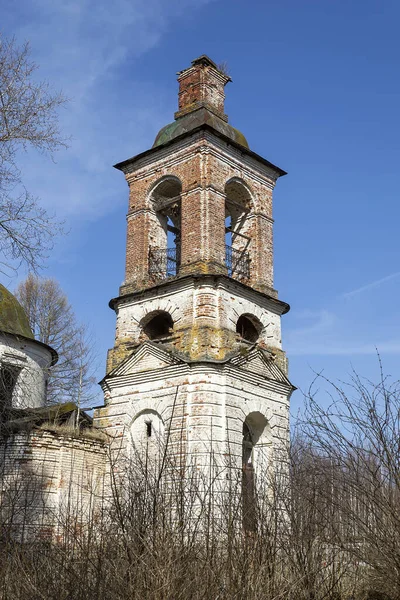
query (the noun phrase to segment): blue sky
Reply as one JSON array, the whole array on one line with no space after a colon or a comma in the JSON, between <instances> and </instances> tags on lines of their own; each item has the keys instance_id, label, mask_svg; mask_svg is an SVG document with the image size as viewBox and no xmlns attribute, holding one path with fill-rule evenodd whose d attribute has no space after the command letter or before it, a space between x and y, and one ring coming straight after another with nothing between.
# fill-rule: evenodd
<instances>
[{"instance_id":1,"label":"blue sky","mask_svg":"<svg viewBox=\"0 0 400 600\"><path fill-rule=\"evenodd\" d=\"M399 166L400 46L398 32L400 9L398 1L290 0L257 1L221 0L22 0L16 3L2 1L2 33L31 43L33 59L40 65L39 77L49 80L56 89L61 89L72 100L60 116L65 134L72 136L70 148L57 154L55 163L31 153L22 157L25 184L31 192L41 197L44 205L66 220L69 234L58 241L43 274L56 277L67 293L80 320L89 322L98 340L99 378L103 375L106 351L113 343L115 319L107 301L116 295L124 274L125 224L128 191L124 178L112 165L150 147L159 128L172 120L177 103L176 72L188 66L193 58L205 53L217 62L227 61L233 81L227 88L226 110L232 124L244 132L252 149L290 173L278 182L275 194L275 283L281 298L291 304L293 310L283 318L283 343L289 357L291 380L304 391L320 369L330 378L346 379L353 365L365 377L377 378L376 348L380 351L386 373L398 378L400 357ZM303 403L300 391L293 396L294 411ZM2 282L13 289L18 280L4 278Z\"/></svg>"}]
</instances>

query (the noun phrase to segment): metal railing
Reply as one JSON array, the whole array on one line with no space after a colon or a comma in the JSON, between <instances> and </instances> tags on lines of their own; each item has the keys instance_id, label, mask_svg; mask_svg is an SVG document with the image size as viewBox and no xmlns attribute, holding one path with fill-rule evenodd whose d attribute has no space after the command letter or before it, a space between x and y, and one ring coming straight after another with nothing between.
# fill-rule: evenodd
<instances>
[{"instance_id":1,"label":"metal railing","mask_svg":"<svg viewBox=\"0 0 400 600\"><path fill-rule=\"evenodd\" d=\"M153 249L149 248L149 274L161 279L172 277L177 275L179 271L180 261L180 248Z\"/></svg>"},{"instance_id":2,"label":"metal railing","mask_svg":"<svg viewBox=\"0 0 400 600\"><path fill-rule=\"evenodd\" d=\"M149 248L149 274L159 279L169 278L178 275L180 266L180 248L153 249ZM226 245L226 251L225 258L229 277L250 278L250 260L248 251L235 249L231 246Z\"/></svg>"},{"instance_id":3,"label":"metal railing","mask_svg":"<svg viewBox=\"0 0 400 600\"><path fill-rule=\"evenodd\" d=\"M239 277L250 278L250 260L248 251L240 250L236 249L231 246L226 245L226 264L228 271L228 275L232 277Z\"/></svg>"}]
</instances>

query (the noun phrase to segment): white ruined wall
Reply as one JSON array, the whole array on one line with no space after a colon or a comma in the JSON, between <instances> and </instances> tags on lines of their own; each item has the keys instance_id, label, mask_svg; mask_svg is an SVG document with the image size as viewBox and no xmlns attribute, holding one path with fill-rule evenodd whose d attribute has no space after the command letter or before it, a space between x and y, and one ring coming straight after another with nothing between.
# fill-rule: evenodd
<instances>
[{"instance_id":1,"label":"white ruined wall","mask_svg":"<svg viewBox=\"0 0 400 600\"><path fill-rule=\"evenodd\" d=\"M77 438L65 433L59 433L42 429L36 429L29 433L17 433L8 437L0 446L0 464L2 483L0 498L0 517L3 527L9 527L15 534L26 539L32 536L43 538L55 539L64 532L63 526L69 521L69 526L76 525L82 527L88 526L106 495L104 489L106 483L107 463L106 441L81 437Z\"/></svg>"},{"instance_id":2,"label":"white ruined wall","mask_svg":"<svg viewBox=\"0 0 400 600\"><path fill-rule=\"evenodd\" d=\"M17 408L38 407L43 406L45 402L47 370L51 363L52 357L50 352L45 346L38 343L36 341L18 337L12 334L2 333L0 337L0 365L11 366L17 367L20 371L13 394L12 401L13 407Z\"/></svg>"},{"instance_id":3,"label":"white ruined wall","mask_svg":"<svg viewBox=\"0 0 400 600\"><path fill-rule=\"evenodd\" d=\"M198 363L190 364L158 364L143 351L143 358L124 373L107 379L104 385L107 406L95 412L95 425L106 430L109 435L120 442L117 446L128 449L132 433L139 439L145 440L146 424L146 412L152 411L160 417L165 428L164 443L169 432L168 444L170 452L180 460L184 456L189 463L195 461L198 466L207 469L210 463L210 452L219 466L228 463L240 469L242 461L243 424L248 414L258 412L265 416L270 429L270 443L263 450L265 456L275 461L287 451L290 385L272 381L261 375L227 363L223 364ZM136 421L137 415L144 415Z\"/></svg>"}]
</instances>

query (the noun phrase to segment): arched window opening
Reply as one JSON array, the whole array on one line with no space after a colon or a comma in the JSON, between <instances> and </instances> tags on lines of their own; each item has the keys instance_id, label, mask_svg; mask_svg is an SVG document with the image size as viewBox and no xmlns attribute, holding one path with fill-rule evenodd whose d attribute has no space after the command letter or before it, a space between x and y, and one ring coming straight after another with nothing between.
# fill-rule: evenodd
<instances>
[{"instance_id":1,"label":"arched window opening","mask_svg":"<svg viewBox=\"0 0 400 600\"><path fill-rule=\"evenodd\" d=\"M19 374L21 369L17 367L10 365L3 365L0 369L0 410L11 408L13 395Z\"/></svg>"},{"instance_id":2,"label":"arched window opening","mask_svg":"<svg viewBox=\"0 0 400 600\"><path fill-rule=\"evenodd\" d=\"M165 428L164 423L159 413L151 409L145 409L136 416L130 428L130 446L135 458L139 459L142 464L150 467L149 463L156 464L162 457L165 449L164 446Z\"/></svg>"},{"instance_id":3,"label":"arched window opening","mask_svg":"<svg viewBox=\"0 0 400 600\"><path fill-rule=\"evenodd\" d=\"M236 327L236 331L243 339L252 343L256 343L258 341L260 334L262 330L262 324L255 316L247 314L243 314L238 319Z\"/></svg>"},{"instance_id":4,"label":"arched window opening","mask_svg":"<svg viewBox=\"0 0 400 600\"><path fill-rule=\"evenodd\" d=\"M150 237L149 260L149 272L156 278L160 279L174 276L178 274L181 261L181 197L182 185L178 178L169 175L156 185L152 191L151 198L155 211L155 219L152 225L152 229Z\"/></svg>"},{"instance_id":5,"label":"arched window opening","mask_svg":"<svg viewBox=\"0 0 400 600\"><path fill-rule=\"evenodd\" d=\"M264 482L269 480L263 471L267 466L267 462L265 454L265 447L270 445L270 433L268 421L262 413L258 412L253 412L248 415L243 423L242 452L242 510L243 526L246 531L256 531L257 527L257 508L256 485L256 472Z\"/></svg>"},{"instance_id":6,"label":"arched window opening","mask_svg":"<svg viewBox=\"0 0 400 600\"><path fill-rule=\"evenodd\" d=\"M170 336L173 329L173 321L171 316L168 312L164 311L154 311L145 317L141 322L141 326L148 339L152 340L164 338Z\"/></svg>"},{"instance_id":7,"label":"arched window opening","mask_svg":"<svg viewBox=\"0 0 400 600\"><path fill-rule=\"evenodd\" d=\"M250 274L250 265L249 252L250 238L248 234L248 217L251 201L251 197L249 192L245 186L240 181L233 179L228 182L225 186L226 201L225 204L225 228L226 262L229 276L240 278L249 278Z\"/></svg>"}]
</instances>

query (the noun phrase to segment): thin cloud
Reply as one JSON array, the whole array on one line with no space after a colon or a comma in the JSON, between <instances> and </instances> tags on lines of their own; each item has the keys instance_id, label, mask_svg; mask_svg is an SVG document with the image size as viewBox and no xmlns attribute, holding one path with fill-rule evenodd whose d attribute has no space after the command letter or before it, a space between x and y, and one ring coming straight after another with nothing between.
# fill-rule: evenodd
<instances>
[{"instance_id":1,"label":"thin cloud","mask_svg":"<svg viewBox=\"0 0 400 600\"><path fill-rule=\"evenodd\" d=\"M351 298L366 291L376 288L385 283L396 278L400 275L400 271L399 271L369 283L365 285L348 292L341 294L341 298Z\"/></svg>"},{"instance_id":2,"label":"thin cloud","mask_svg":"<svg viewBox=\"0 0 400 600\"><path fill-rule=\"evenodd\" d=\"M116 0L112 3L105 0L59 0L37 0L33 3L22 0L17 10L12 3L5 7L2 16L2 33L15 36L21 42L29 39L33 60L39 64L38 78L48 80L54 89L60 89L72 100L60 116L63 133L71 138L69 150L57 153L56 164L32 152L20 157L26 188L40 198L44 207L71 221L78 216L80 220L91 221L113 210L121 203L126 203L127 191L123 178L112 169L112 165L151 146L158 129L172 119L174 107L167 111L163 98L163 91L150 81L135 81L134 73L139 70L123 68L126 62L133 64L144 54L158 45L169 28L189 12L196 12L214 0L168 0Z\"/></svg>"}]
</instances>

